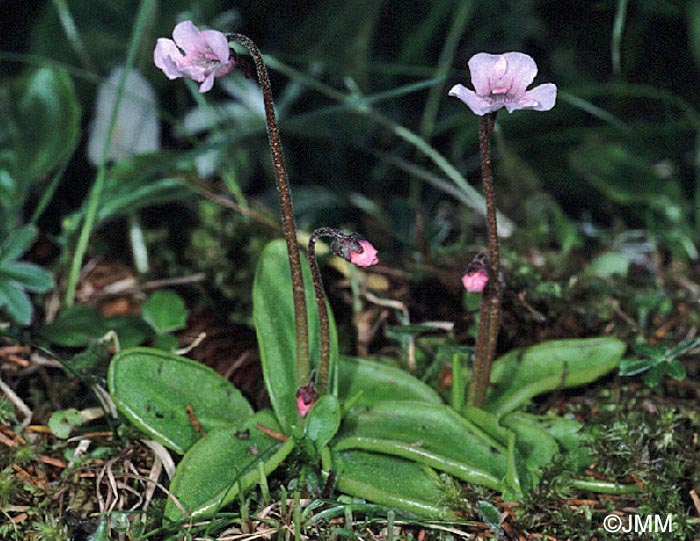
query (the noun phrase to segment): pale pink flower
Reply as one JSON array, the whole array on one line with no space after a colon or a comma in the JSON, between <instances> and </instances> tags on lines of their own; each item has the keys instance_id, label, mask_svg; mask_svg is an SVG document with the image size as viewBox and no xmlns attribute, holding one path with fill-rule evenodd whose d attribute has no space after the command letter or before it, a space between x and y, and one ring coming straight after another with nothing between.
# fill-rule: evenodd
<instances>
[{"instance_id":1,"label":"pale pink flower","mask_svg":"<svg viewBox=\"0 0 700 541\"><path fill-rule=\"evenodd\" d=\"M350 251L350 262L358 266L366 267L374 265L378 263L377 251L371 243L365 240L359 240L358 243L362 250L363 251Z\"/></svg>"},{"instance_id":2,"label":"pale pink flower","mask_svg":"<svg viewBox=\"0 0 700 541\"><path fill-rule=\"evenodd\" d=\"M461 280L468 292L482 292L488 282L489 278L488 274L482 269L479 269L474 271L465 273L462 277Z\"/></svg>"},{"instance_id":3,"label":"pale pink flower","mask_svg":"<svg viewBox=\"0 0 700 541\"><path fill-rule=\"evenodd\" d=\"M315 388L316 371L314 369L310 375L310 380L308 384L299 388L296 393L296 402L297 408L301 417L305 417L313 406L318 398L318 394Z\"/></svg>"},{"instance_id":4,"label":"pale pink flower","mask_svg":"<svg viewBox=\"0 0 700 541\"><path fill-rule=\"evenodd\" d=\"M519 109L529 109L539 111L548 111L555 106L557 89L555 84L542 84L528 91L527 87L532 83L538 71L536 64L530 56L519 52L510 52L498 55L479 53L473 56L468 63L474 92L459 84L452 87L448 94L460 99L476 114L481 116L505 107L509 113Z\"/></svg>"},{"instance_id":5,"label":"pale pink flower","mask_svg":"<svg viewBox=\"0 0 700 541\"><path fill-rule=\"evenodd\" d=\"M235 67L235 59L231 58L231 54L225 34L215 30L205 30L201 31L190 21L185 21L176 25L173 34L174 41L166 38L158 38L154 53L154 62L165 74L171 80L180 77L188 77L200 83L199 91L203 93L211 89L215 78L222 77Z\"/></svg>"}]
</instances>

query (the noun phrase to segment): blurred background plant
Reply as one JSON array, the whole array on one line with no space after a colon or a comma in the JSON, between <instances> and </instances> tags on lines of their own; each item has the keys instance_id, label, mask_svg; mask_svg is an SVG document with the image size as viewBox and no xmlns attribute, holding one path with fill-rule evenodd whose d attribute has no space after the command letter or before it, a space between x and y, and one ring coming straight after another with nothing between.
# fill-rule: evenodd
<instances>
[{"instance_id":1,"label":"blurred background plant","mask_svg":"<svg viewBox=\"0 0 700 541\"><path fill-rule=\"evenodd\" d=\"M227 31L245 30L261 43L273 72L299 222L307 232L330 221L372 233L389 264L403 260L414 273L460 271L469 253L483 245L482 199L472 185L478 185L477 124L459 105L444 99L446 87L466 80L465 61L476 51L522 50L537 58L541 80L555 81L561 89L558 107L535 122L526 114L500 117L494 148L503 233L535 245L548 244L563 251L601 249L597 230L644 229L660 250L686 260L696 260L700 217L697 138L700 126L695 87L700 47L699 1L600 2L586 7L587 16L573 16L568 3L447 1L412 5L410 10L391 2L367 1L349 6L340 1L305 4L303 8L262 1L230 7L220 0L159 2L145 20L143 36L119 108L96 225L112 222L108 239L92 248L129 254L140 273L150 270L148 252L155 253L156 267L174 274L191 269L202 257L216 265L214 296L239 301L236 319L246 320L244 292L250 265L218 265L216 261L252 261L258 251L240 237L276 235L268 219L274 212L274 184L267 159L261 102L254 83L240 73L226 79L205 99L190 86L170 86L152 64L151 43L184 17ZM87 2L55 0L7 12L27 33L4 36L1 70L7 75L2 100L9 119L1 132L2 233L28 222L37 223L58 247L71 249L101 149L138 2ZM211 202L223 193L234 213ZM682 70L668 72L680 57L686 59ZM213 216L216 231L205 226ZM210 196L184 198L193 192ZM153 121L157 109L163 125Z\"/></svg>"}]
</instances>

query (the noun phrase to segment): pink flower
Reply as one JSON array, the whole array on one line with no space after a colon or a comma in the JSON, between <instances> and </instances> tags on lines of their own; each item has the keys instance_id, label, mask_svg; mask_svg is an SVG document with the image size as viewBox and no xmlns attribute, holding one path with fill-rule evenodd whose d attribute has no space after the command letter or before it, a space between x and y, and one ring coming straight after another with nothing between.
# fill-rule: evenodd
<instances>
[{"instance_id":1,"label":"pink flower","mask_svg":"<svg viewBox=\"0 0 700 541\"><path fill-rule=\"evenodd\" d=\"M318 398L318 394L315 388L316 371L311 371L310 380L308 384L298 389L296 393L296 400L297 408L301 417L305 417L312 407Z\"/></svg>"},{"instance_id":2,"label":"pink flower","mask_svg":"<svg viewBox=\"0 0 700 541\"><path fill-rule=\"evenodd\" d=\"M350 262L358 266L366 267L374 265L378 263L377 251L370 242L363 240L359 240L358 243L362 251L350 251Z\"/></svg>"},{"instance_id":3,"label":"pink flower","mask_svg":"<svg viewBox=\"0 0 700 541\"><path fill-rule=\"evenodd\" d=\"M203 93L211 89L215 78L224 76L234 67L235 61L231 56L227 38L223 33L213 30L200 31L191 21L185 21L176 25L173 34L174 41L166 38L158 38L154 53L154 60L156 67L160 68L170 80L180 77L188 77L200 83L199 91Z\"/></svg>"},{"instance_id":4,"label":"pink flower","mask_svg":"<svg viewBox=\"0 0 700 541\"><path fill-rule=\"evenodd\" d=\"M497 55L479 53L473 56L468 63L474 92L459 84L452 87L448 94L460 99L476 114L481 116L504 107L511 113L519 109L530 109L538 111L548 111L555 106L557 87L551 83L537 86L531 90L525 90L532 82L538 71L536 64L530 56L516 51Z\"/></svg>"},{"instance_id":5,"label":"pink flower","mask_svg":"<svg viewBox=\"0 0 700 541\"><path fill-rule=\"evenodd\" d=\"M489 278L488 274L482 269L478 269L478 270L470 272L469 271L462 276L461 281L468 292L482 292L488 282Z\"/></svg>"}]
</instances>

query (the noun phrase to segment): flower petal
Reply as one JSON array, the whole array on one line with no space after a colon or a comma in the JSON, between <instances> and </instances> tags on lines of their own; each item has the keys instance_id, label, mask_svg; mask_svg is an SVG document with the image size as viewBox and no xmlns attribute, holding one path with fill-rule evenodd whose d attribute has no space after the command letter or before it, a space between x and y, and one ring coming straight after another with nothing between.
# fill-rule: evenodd
<instances>
[{"instance_id":1,"label":"flower petal","mask_svg":"<svg viewBox=\"0 0 700 541\"><path fill-rule=\"evenodd\" d=\"M462 101L477 115L482 116L499 108L503 105L498 103L495 107L491 99L480 97L474 92L459 84L453 86L448 95L456 97Z\"/></svg>"},{"instance_id":2,"label":"flower petal","mask_svg":"<svg viewBox=\"0 0 700 541\"><path fill-rule=\"evenodd\" d=\"M477 95L484 96L491 94L491 90L490 79L493 73L494 67L500 59L502 55L494 55L486 53L478 53L470 58L468 65L470 73L471 81L475 89Z\"/></svg>"},{"instance_id":3,"label":"flower petal","mask_svg":"<svg viewBox=\"0 0 700 541\"><path fill-rule=\"evenodd\" d=\"M524 94L525 90L533 81L538 71L536 64L530 55L518 52L509 52L502 55L506 61L506 71L502 78L502 83L512 95L517 96Z\"/></svg>"},{"instance_id":4,"label":"flower petal","mask_svg":"<svg viewBox=\"0 0 700 541\"><path fill-rule=\"evenodd\" d=\"M154 53L154 62L157 68L158 66L170 80L183 76L177 62L178 58L184 59L183 55L181 54L176 45L172 40L165 38L158 38Z\"/></svg>"},{"instance_id":5,"label":"flower petal","mask_svg":"<svg viewBox=\"0 0 700 541\"><path fill-rule=\"evenodd\" d=\"M525 93L525 97L537 104L530 107L536 111L546 111L550 110L555 106L557 91L556 85L551 83L546 83L535 87L531 90Z\"/></svg>"},{"instance_id":6,"label":"flower petal","mask_svg":"<svg viewBox=\"0 0 700 541\"><path fill-rule=\"evenodd\" d=\"M230 51L227 38L224 33L214 30L203 30L201 33L203 39L220 62L225 63L229 61L230 55Z\"/></svg>"},{"instance_id":7,"label":"flower petal","mask_svg":"<svg viewBox=\"0 0 700 541\"><path fill-rule=\"evenodd\" d=\"M204 93L210 90L213 86L216 72L212 71L212 72L208 74L201 84L199 88L199 93Z\"/></svg>"},{"instance_id":8,"label":"flower petal","mask_svg":"<svg viewBox=\"0 0 700 541\"><path fill-rule=\"evenodd\" d=\"M177 24L173 31L173 37L177 46L184 50L187 56L192 55L197 53L201 54L205 51L207 43L204 38L203 34L193 22L188 20Z\"/></svg>"}]
</instances>

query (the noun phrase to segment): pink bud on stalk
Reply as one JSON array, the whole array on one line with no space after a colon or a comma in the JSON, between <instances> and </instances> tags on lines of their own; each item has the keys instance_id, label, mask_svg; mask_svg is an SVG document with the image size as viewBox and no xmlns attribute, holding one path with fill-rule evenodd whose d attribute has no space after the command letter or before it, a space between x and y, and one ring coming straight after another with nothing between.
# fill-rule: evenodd
<instances>
[{"instance_id":1,"label":"pink bud on stalk","mask_svg":"<svg viewBox=\"0 0 700 541\"><path fill-rule=\"evenodd\" d=\"M488 267L488 258L485 254L481 253L475 256L469 264L465 273L461 279L462 283L468 292L482 292L489 280Z\"/></svg>"},{"instance_id":2,"label":"pink bud on stalk","mask_svg":"<svg viewBox=\"0 0 700 541\"><path fill-rule=\"evenodd\" d=\"M296 400L297 408L301 417L305 417L312 407L318 398L318 394L315 388L316 371L315 370L311 372L309 383L305 386L298 388L296 395Z\"/></svg>"}]
</instances>

